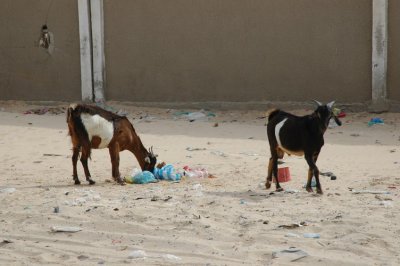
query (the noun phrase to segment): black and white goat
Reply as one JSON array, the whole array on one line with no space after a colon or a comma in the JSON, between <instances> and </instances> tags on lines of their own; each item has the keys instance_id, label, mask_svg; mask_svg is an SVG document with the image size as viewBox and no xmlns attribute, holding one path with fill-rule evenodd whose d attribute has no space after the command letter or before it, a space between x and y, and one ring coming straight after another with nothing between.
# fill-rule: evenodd
<instances>
[{"instance_id":1,"label":"black and white goat","mask_svg":"<svg viewBox=\"0 0 400 266\"><path fill-rule=\"evenodd\" d=\"M81 153L81 162L83 166L86 179L91 185L95 183L92 179L88 167L88 158L90 158L92 149L97 149L108 148L111 159L112 167L112 177L118 182L122 184L124 183L120 175L119 168L119 152L126 150L131 151L137 159L142 170L147 170L153 172L157 160L151 149L147 150L143 145L133 126L125 116L120 116L96 106L81 104L71 104L67 111L67 122L72 143L73 149L72 161L73 165L73 178L76 184L80 184L77 172L77 163L80 151Z\"/></svg>"},{"instance_id":2,"label":"black and white goat","mask_svg":"<svg viewBox=\"0 0 400 266\"><path fill-rule=\"evenodd\" d=\"M268 117L267 131L271 154L268 167L268 175L266 181L266 189L270 188L273 174L275 179L277 192L283 190L280 185L278 179L278 169L277 165L278 159L282 159L285 153L291 155L304 156L309 168L306 189L309 193L313 191L311 187L312 176L314 175L316 182L317 193L323 194L319 178L319 171L316 165L316 162L321 149L324 144L324 140L323 136L328 126L330 119L334 118L335 122L340 126L341 122L332 112L334 101L324 105L317 101L315 101L318 105L316 109L312 114L300 117L280 110L273 110Z\"/></svg>"}]
</instances>

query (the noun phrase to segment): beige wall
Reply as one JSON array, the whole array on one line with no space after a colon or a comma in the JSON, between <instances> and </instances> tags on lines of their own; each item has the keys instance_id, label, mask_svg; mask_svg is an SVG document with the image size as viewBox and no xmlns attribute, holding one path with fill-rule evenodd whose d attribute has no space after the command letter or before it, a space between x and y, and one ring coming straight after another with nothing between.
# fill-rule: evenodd
<instances>
[{"instance_id":1,"label":"beige wall","mask_svg":"<svg viewBox=\"0 0 400 266\"><path fill-rule=\"evenodd\" d=\"M114 100L145 101L254 101L277 100L305 101L314 98L324 101L332 99L347 102L362 102L371 99L371 39L372 7L371 0L246 0L135 0L104 0L107 83L106 98Z\"/></svg>"},{"instance_id":2,"label":"beige wall","mask_svg":"<svg viewBox=\"0 0 400 266\"><path fill-rule=\"evenodd\" d=\"M80 81L79 34L77 4L77 0L44 0L40 1L24 0L1 0L0 9L0 100L14 99L23 100L81 100ZM55 50L51 56L37 45L41 27L46 21L47 12L48 29L54 33L55 41Z\"/></svg>"},{"instance_id":3,"label":"beige wall","mask_svg":"<svg viewBox=\"0 0 400 266\"><path fill-rule=\"evenodd\" d=\"M400 0L389 0L389 7L388 32L389 36L388 41L388 70L387 74L388 99L400 101Z\"/></svg>"}]
</instances>

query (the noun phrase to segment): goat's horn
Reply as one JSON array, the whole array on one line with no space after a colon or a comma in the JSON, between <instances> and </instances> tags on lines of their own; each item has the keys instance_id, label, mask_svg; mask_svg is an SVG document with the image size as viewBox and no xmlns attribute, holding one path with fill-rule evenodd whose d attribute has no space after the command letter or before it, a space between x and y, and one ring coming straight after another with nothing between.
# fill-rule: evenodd
<instances>
[{"instance_id":1,"label":"goat's horn","mask_svg":"<svg viewBox=\"0 0 400 266\"><path fill-rule=\"evenodd\" d=\"M316 100L313 100L318 106L322 106L322 103Z\"/></svg>"},{"instance_id":2,"label":"goat's horn","mask_svg":"<svg viewBox=\"0 0 400 266\"><path fill-rule=\"evenodd\" d=\"M335 102L335 101L333 101L327 104L328 109L329 107L331 110L333 106Z\"/></svg>"}]
</instances>

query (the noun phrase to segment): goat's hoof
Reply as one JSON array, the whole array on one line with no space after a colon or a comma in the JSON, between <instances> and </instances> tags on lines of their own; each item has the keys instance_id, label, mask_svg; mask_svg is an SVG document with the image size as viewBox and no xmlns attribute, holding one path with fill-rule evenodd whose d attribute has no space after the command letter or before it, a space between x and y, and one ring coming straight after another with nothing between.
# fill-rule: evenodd
<instances>
[{"instance_id":1,"label":"goat's hoof","mask_svg":"<svg viewBox=\"0 0 400 266\"><path fill-rule=\"evenodd\" d=\"M89 182L89 185L94 185L96 182L94 180L90 179L86 180Z\"/></svg>"},{"instance_id":2,"label":"goat's hoof","mask_svg":"<svg viewBox=\"0 0 400 266\"><path fill-rule=\"evenodd\" d=\"M310 187L306 187L306 191L309 192L313 192L313 189Z\"/></svg>"},{"instance_id":3,"label":"goat's hoof","mask_svg":"<svg viewBox=\"0 0 400 266\"><path fill-rule=\"evenodd\" d=\"M118 184L123 185L125 185L125 181L121 178L115 178L115 180Z\"/></svg>"},{"instance_id":4,"label":"goat's hoof","mask_svg":"<svg viewBox=\"0 0 400 266\"><path fill-rule=\"evenodd\" d=\"M80 185L82 183L78 180L73 180L75 181L74 184L76 185Z\"/></svg>"},{"instance_id":5,"label":"goat's hoof","mask_svg":"<svg viewBox=\"0 0 400 266\"><path fill-rule=\"evenodd\" d=\"M317 193L322 195L323 193L322 189L317 189Z\"/></svg>"},{"instance_id":6,"label":"goat's hoof","mask_svg":"<svg viewBox=\"0 0 400 266\"><path fill-rule=\"evenodd\" d=\"M276 187L276 192L280 192L285 190L281 187L277 188Z\"/></svg>"},{"instance_id":7,"label":"goat's hoof","mask_svg":"<svg viewBox=\"0 0 400 266\"><path fill-rule=\"evenodd\" d=\"M271 185L271 183L270 182L266 182L265 187L266 185L266 189L270 189Z\"/></svg>"}]
</instances>

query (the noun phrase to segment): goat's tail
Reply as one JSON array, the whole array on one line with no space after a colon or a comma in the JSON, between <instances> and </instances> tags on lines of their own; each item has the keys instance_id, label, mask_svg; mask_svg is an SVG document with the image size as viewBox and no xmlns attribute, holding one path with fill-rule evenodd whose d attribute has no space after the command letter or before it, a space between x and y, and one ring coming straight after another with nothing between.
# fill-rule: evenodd
<instances>
[{"instance_id":1,"label":"goat's tail","mask_svg":"<svg viewBox=\"0 0 400 266\"><path fill-rule=\"evenodd\" d=\"M280 109L272 109L268 111L267 110L268 122L272 120L274 116L275 117L280 111Z\"/></svg>"}]
</instances>

